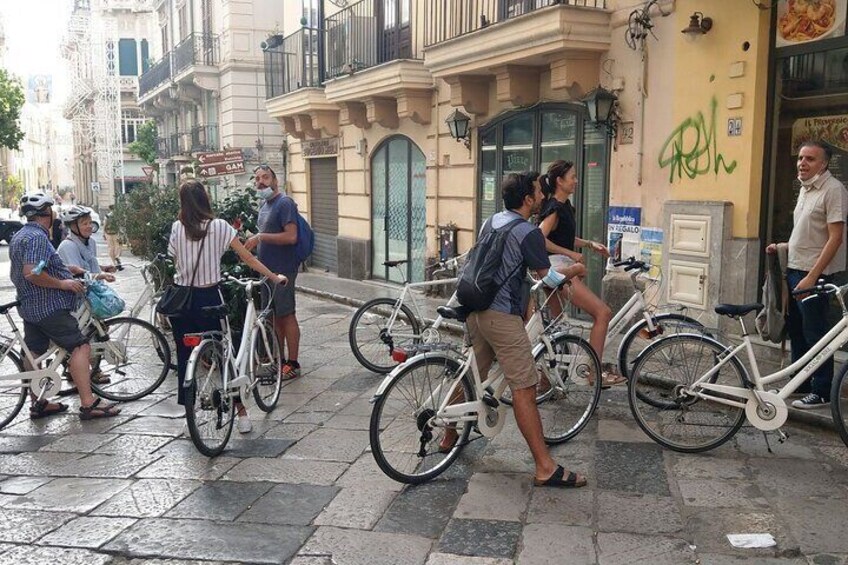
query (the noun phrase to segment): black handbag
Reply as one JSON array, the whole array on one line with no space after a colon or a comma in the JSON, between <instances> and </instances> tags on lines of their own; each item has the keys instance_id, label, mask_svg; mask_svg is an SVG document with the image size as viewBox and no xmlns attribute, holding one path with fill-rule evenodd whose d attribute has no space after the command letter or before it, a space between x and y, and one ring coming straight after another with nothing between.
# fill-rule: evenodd
<instances>
[{"instance_id":1,"label":"black handbag","mask_svg":"<svg viewBox=\"0 0 848 565\"><path fill-rule=\"evenodd\" d=\"M204 234L198 254L189 286L179 286L172 284L164 289L162 294L156 305L156 311L161 315L173 317L181 315L190 308L193 286L205 243L206 238L208 234L209 224Z\"/></svg>"}]
</instances>

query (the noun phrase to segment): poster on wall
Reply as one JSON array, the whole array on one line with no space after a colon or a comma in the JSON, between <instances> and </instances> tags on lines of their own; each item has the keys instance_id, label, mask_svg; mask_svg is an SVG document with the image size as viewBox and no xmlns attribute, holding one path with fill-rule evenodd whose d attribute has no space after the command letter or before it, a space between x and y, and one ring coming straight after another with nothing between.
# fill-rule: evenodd
<instances>
[{"instance_id":1,"label":"poster on wall","mask_svg":"<svg viewBox=\"0 0 848 565\"><path fill-rule=\"evenodd\" d=\"M641 207L610 207L608 213L608 247L610 251L610 261L614 262L631 257L639 258L641 253L640 244L641 216Z\"/></svg>"},{"instance_id":2,"label":"poster on wall","mask_svg":"<svg viewBox=\"0 0 848 565\"><path fill-rule=\"evenodd\" d=\"M846 2L842 0L779 0L777 7L777 16L778 20L776 38L776 47L788 47L843 36L845 32L846 12Z\"/></svg>"},{"instance_id":3,"label":"poster on wall","mask_svg":"<svg viewBox=\"0 0 848 565\"><path fill-rule=\"evenodd\" d=\"M651 269L647 275L654 279L658 279L660 275L660 270L662 262L662 252L663 230L659 228L648 228L646 227L641 229L641 260L651 265Z\"/></svg>"},{"instance_id":4,"label":"poster on wall","mask_svg":"<svg viewBox=\"0 0 848 565\"><path fill-rule=\"evenodd\" d=\"M807 141L819 141L826 144L831 148L833 155L829 165L829 169L833 175L844 183L848 180L848 114L811 117L794 120L792 128L792 155L797 155L801 144Z\"/></svg>"}]
</instances>

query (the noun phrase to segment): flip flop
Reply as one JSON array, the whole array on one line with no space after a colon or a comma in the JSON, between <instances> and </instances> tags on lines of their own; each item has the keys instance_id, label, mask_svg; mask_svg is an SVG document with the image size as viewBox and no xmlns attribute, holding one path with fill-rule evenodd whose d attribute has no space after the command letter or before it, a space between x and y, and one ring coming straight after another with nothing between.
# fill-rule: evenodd
<instances>
[{"instance_id":1,"label":"flip flop","mask_svg":"<svg viewBox=\"0 0 848 565\"><path fill-rule=\"evenodd\" d=\"M40 400L31 405L30 410L30 419L35 420L40 419L65 412L68 408L68 405L61 403L55 403L52 408L48 406L51 404L46 400Z\"/></svg>"},{"instance_id":2,"label":"flip flop","mask_svg":"<svg viewBox=\"0 0 848 565\"><path fill-rule=\"evenodd\" d=\"M534 479L534 485L540 487L571 488L579 488L587 485L587 481L585 477L580 477L574 472L569 472L568 477L564 479L565 469L559 464L553 475L546 480Z\"/></svg>"}]
</instances>

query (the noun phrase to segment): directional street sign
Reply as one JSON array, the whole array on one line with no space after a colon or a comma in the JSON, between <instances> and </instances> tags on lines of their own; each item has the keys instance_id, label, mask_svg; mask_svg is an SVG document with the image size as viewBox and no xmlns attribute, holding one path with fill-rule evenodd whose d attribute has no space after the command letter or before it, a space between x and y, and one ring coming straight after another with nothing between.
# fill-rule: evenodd
<instances>
[{"instance_id":1,"label":"directional street sign","mask_svg":"<svg viewBox=\"0 0 848 565\"><path fill-rule=\"evenodd\" d=\"M220 176L232 174L240 174L245 172L242 150L228 150L224 151L203 153L198 154L197 158L200 164L199 175L204 178Z\"/></svg>"},{"instance_id":2,"label":"directional street sign","mask_svg":"<svg viewBox=\"0 0 848 565\"><path fill-rule=\"evenodd\" d=\"M243 160L238 162L220 163L212 165L205 165L199 168L199 175L204 178L220 176L232 174L240 174L245 172L245 168Z\"/></svg>"}]
</instances>

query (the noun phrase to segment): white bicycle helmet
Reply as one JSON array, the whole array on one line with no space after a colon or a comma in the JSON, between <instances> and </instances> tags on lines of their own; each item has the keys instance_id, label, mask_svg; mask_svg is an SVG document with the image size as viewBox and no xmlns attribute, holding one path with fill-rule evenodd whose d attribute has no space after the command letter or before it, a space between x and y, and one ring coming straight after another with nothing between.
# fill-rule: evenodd
<instances>
[{"instance_id":1,"label":"white bicycle helmet","mask_svg":"<svg viewBox=\"0 0 848 565\"><path fill-rule=\"evenodd\" d=\"M20 213L29 218L39 214L41 212L46 208L51 206L55 203L52 198L43 192L35 192L22 196L20 202Z\"/></svg>"},{"instance_id":2,"label":"white bicycle helmet","mask_svg":"<svg viewBox=\"0 0 848 565\"><path fill-rule=\"evenodd\" d=\"M85 216L91 216L92 210L86 207L78 205L75 205L61 213L61 218L62 222L67 225L72 223Z\"/></svg>"}]
</instances>

